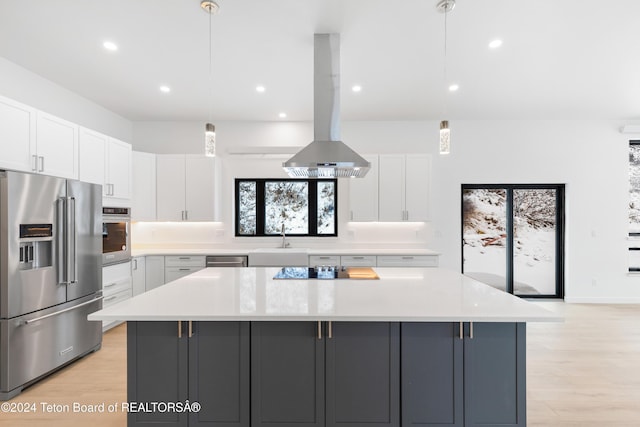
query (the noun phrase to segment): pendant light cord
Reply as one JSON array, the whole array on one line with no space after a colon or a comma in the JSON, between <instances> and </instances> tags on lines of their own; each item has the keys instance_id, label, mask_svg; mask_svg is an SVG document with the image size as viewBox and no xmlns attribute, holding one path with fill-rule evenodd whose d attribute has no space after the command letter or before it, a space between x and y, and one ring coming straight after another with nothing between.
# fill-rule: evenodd
<instances>
[{"instance_id":1,"label":"pendant light cord","mask_svg":"<svg viewBox=\"0 0 640 427\"><path fill-rule=\"evenodd\" d=\"M446 117L447 111L447 101L448 97L447 90L447 14L449 13L448 6L445 6L444 17L444 53L443 76L443 85L445 92L445 97L443 105L444 105L443 110L443 117Z\"/></svg>"},{"instance_id":2,"label":"pendant light cord","mask_svg":"<svg viewBox=\"0 0 640 427\"><path fill-rule=\"evenodd\" d=\"M209 97L210 95L209 104L209 122L212 123L213 86L212 67L212 12L210 9L209 14Z\"/></svg>"}]
</instances>

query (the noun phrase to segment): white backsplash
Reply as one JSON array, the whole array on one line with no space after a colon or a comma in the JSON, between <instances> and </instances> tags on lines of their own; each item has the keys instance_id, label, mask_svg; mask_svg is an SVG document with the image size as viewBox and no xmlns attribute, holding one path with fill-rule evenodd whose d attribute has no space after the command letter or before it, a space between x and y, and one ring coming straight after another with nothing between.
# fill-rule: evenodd
<instances>
[{"instance_id":1,"label":"white backsplash","mask_svg":"<svg viewBox=\"0 0 640 427\"><path fill-rule=\"evenodd\" d=\"M132 227L132 244L134 248L242 248L277 247L281 242L281 237L235 237L231 226L222 222L133 222ZM429 249L428 242L431 231L428 223L419 222L405 223L395 223L376 222L372 223L345 223L339 230L339 237L287 237L287 241L294 247L325 248L414 248Z\"/></svg>"}]
</instances>

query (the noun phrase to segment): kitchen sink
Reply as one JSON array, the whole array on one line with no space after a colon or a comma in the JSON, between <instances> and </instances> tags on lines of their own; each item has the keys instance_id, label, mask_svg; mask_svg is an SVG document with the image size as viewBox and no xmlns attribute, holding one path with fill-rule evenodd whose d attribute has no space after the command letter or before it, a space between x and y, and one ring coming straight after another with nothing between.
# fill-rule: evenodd
<instances>
[{"instance_id":1,"label":"kitchen sink","mask_svg":"<svg viewBox=\"0 0 640 427\"><path fill-rule=\"evenodd\" d=\"M304 248L260 248L249 251L248 256L248 263L250 267L269 267L274 266L278 267L289 266L308 266L308 251Z\"/></svg>"}]
</instances>

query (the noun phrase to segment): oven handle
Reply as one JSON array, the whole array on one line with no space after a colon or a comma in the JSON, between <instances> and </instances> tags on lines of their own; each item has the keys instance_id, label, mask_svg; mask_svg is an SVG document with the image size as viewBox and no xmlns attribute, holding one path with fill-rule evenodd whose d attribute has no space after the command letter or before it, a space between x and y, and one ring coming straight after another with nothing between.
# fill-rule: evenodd
<instances>
[{"instance_id":1,"label":"oven handle","mask_svg":"<svg viewBox=\"0 0 640 427\"><path fill-rule=\"evenodd\" d=\"M91 300L75 306L71 307L52 313L32 319L26 320L21 323L23 325L27 325L61 314L71 311L101 300L105 297L101 296Z\"/></svg>"}]
</instances>

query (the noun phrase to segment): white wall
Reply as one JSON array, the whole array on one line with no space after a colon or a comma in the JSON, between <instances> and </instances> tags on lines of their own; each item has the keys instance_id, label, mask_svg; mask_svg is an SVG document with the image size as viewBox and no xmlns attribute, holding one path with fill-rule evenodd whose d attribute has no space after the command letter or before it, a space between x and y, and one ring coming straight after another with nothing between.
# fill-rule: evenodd
<instances>
[{"instance_id":1,"label":"white wall","mask_svg":"<svg viewBox=\"0 0 640 427\"><path fill-rule=\"evenodd\" d=\"M97 104L70 91L55 83L0 57L0 94L35 108L83 126L130 143L132 139L132 122L108 110Z\"/></svg>"},{"instance_id":2,"label":"white wall","mask_svg":"<svg viewBox=\"0 0 640 427\"><path fill-rule=\"evenodd\" d=\"M432 154L432 176L431 191L432 221L418 228L401 229L402 225L370 224L350 224L341 216L341 236L334 244L368 245L373 242L392 245L402 243L421 246L441 252L441 266L459 270L461 262L460 249L460 186L464 183L566 183L566 296L568 301L640 302L640 277L627 275L628 137L619 133L621 123L608 121L451 121L452 135L452 153L446 157L437 154L437 122L342 122L342 140L361 153L415 152ZM304 145L312 139L312 125L308 123L228 123L216 123L219 151L235 145ZM202 123L158 124L146 122L134 124L134 149L162 153L202 153ZM235 176L248 177L247 173L281 176L278 164L283 159L260 159L236 156L224 158L225 201L230 204L232 199L230 180ZM230 239L231 210L226 208L223 226L226 239ZM348 203L348 190L340 193L340 207Z\"/></svg>"}]
</instances>

